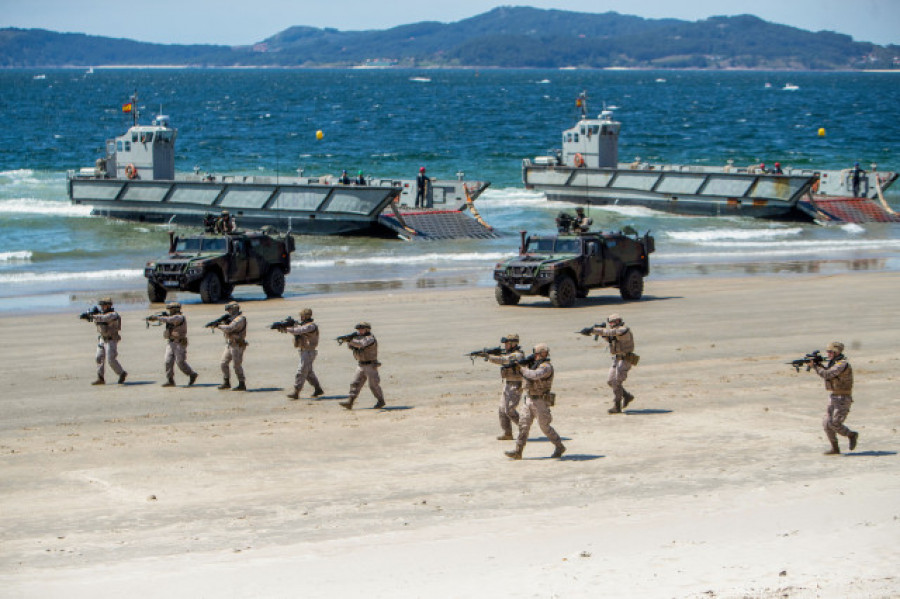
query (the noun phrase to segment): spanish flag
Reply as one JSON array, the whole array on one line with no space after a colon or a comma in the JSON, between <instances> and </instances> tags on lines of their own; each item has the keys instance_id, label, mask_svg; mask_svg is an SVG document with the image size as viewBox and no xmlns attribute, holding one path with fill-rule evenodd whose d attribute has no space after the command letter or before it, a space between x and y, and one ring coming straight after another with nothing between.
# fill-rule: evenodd
<instances>
[{"instance_id":1,"label":"spanish flag","mask_svg":"<svg viewBox=\"0 0 900 599\"><path fill-rule=\"evenodd\" d=\"M122 106L122 110L124 113L128 113L132 112L133 108L133 103L127 103Z\"/></svg>"}]
</instances>

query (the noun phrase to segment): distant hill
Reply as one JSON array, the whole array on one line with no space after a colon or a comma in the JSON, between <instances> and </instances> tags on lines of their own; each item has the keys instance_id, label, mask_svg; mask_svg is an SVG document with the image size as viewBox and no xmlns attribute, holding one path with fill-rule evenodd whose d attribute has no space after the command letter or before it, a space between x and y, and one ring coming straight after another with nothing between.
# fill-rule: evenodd
<instances>
[{"instance_id":1,"label":"distant hill","mask_svg":"<svg viewBox=\"0 0 900 599\"><path fill-rule=\"evenodd\" d=\"M711 18L695 22L672 19L648 19L611 12L596 14L518 7L502 7L456 23L420 22L384 30L350 31L293 26L252 46L168 45L33 29L0 28L0 68L31 67L85 67L95 65L129 65L338 67L377 63L413 67L463 67L550 68L569 67L592 68L629 67L633 68L774 69L900 69L900 45L880 46L829 31L812 32L768 22L751 15Z\"/></svg>"}]
</instances>

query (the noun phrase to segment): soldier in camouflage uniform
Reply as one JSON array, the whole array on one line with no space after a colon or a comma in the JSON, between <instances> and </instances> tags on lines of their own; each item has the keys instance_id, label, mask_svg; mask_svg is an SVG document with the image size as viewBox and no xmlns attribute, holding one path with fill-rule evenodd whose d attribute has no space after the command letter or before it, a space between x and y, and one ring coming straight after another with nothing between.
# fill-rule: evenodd
<instances>
[{"instance_id":1,"label":"soldier in camouflage uniform","mask_svg":"<svg viewBox=\"0 0 900 599\"><path fill-rule=\"evenodd\" d=\"M169 315L150 315L146 320L159 322L166 326L163 335L166 341L165 370L167 379L162 387L175 387L174 368L176 364L181 371L189 377L188 387L195 383L198 375L186 361L186 349L188 345L186 317L182 313L182 308L179 302L171 301L166 304Z\"/></svg>"},{"instance_id":2,"label":"soldier in camouflage uniform","mask_svg":"<svg viewBox=\"0 0 900 599\"><path fill-rule=\"evenodd\" d=\"M230 323L218 325L217 328L224 333L226 348L222 356L220 365L224 381L217 389L223 390L231 388L229 372L229 365L233 360L233 368L239 384L232 390L237 391L246 391L244 371L242 365L244 351L247 345L246 338L247 321L245 316L241 314L239 303L232 301L225 305L226 312L233 317Z\"/></svg>"},{"instance_id":3,"label":"soldier in camouflage uniform","mask_svg":"<svg viewBox=\"0 0 900 599\"><path fill-rule=\"evenodd\" d=\"M105 385L105 366L107 362L114 373L118 374L118 384L124 384L127 374L120 364L117 359L117 345L121 338L119 333L121 329L121 318L114 309L111 298L102 298L98 303L100 310L100 314L93 314L90 319L96 326L99 334L96 354L97 372L97 379L91 384L96 385Z\"/></svg>"},{"instance_id":4,"label":"soldier in camouflage uniform","mask_svg":"<svg viewBox=\"0 0 900 599\"><path fill-rule=\"evenodd\" d=\"M513 440L512 424L519 425L519 415L516 409L521 400L523 379L518 363L525 357L519 346L519 334L511 334L502 338L500 342L504 345L503 354L497 356L485 354L485 360L501 366L500 374L504 384L500 400L499 411L499 418L502 434L497 437L498 440Z\"/></svg>"},{"instance_id":5,"label":"soldier in camouflage uniform","mask_svg":"<svg viewBox=\"0 0 900 599\"><path fill-rule=\"evenodd\" d=\"M378 368L380 364L377 359L378 346L376 338L371 334L371 325L367 322L361 322L355 326L356 336L348 340L347 344L358 363L354 379L351 384L348 399L338 404L348 410L352 409L353 405L363 386L368 380L369 387L377 401L374 408L379 409L384 407L385 403L380 383Z\"/></svg>"},{"instance_id":6,"label":"soldier in camouflage uniform","mask_svg":"<svg viewBox=\"0 0 900 599\"><path fill-rule=\"evenodd\" d=\"M634 396L625 390L623 384L632 366L637 363L637 357L634 353L634 342L633 335L629 327L625 325L620 315L612 314L604 325L596 326L590 334L602 336L608 341L612 362L608 377L607 384L612 388L614 395L614 406L608 412L612 414L618 414L633 401Z\"/></svg>"},{"instance_id":7,"label":"soldier in camouflage uniform","mask_svg":"<svg viewBox=\"0 0 900 599\"><path fill-rule=\"evenodd\" d=\"M831 450L824 453L828 455L841 454L837 438L837 434L849 437L849 451L856 449L859 433L851 430L843 424L848 415L852 402L853 371L847 359L843 354L844 346L841 342L830 342L827 347L828 364L824 365L811 360L810 364L817 374L825 380L825 387L830 393L830 400L823 423L823 427L831 445Z\"/></svg>"},{"instance_id":8,"label":"soldier in camouflage uniform","mask_svg":"<svg viewBox=\"0 0 900 599\"><path fill-rule=\"evenodd\" d=\"M294 346L298 349L300 360L295 377L293 392L286 396L293 400L297 400L304 385L307 381L314 386L313 398L325 394L313 369L313 364L317 356L317 348L320 336L318 325L313 321L311 308L302 308L299 313L301 321L298 325L279 330L285 333L291 333L294 337Z\"/></svg>"},{"instance_id":9,"label":"soldier in camouflage uniform","mask_svg":"<svg viewBox=\"0 0 900 599\"><path fill-rule=\"evenodd\" d=\"M552 419L550 408L555 402L555 396L551 391L554 375L554 371L549 358L549 347L542 343L534 346L534 361L531 367L522 366L520 370L525 382L525 412L520 416L518 436L515 450L505 452L505 455L513 459L520 460L534 419L537 418L541 430L554 445L555 450L551 457L560 458L566 450L559 435L551 425Z\"/></svg>"}]
</instances>

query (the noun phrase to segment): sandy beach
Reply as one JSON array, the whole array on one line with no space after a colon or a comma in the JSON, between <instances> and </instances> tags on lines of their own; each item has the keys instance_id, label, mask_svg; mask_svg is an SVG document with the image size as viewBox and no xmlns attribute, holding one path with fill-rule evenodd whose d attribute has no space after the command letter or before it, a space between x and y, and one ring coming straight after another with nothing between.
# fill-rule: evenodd
<instances>
[{"instance_id":1,"label":"sandy beach","mask_svg":"<svg viewBox=\"0 0 900 599\"><path fill-rule=\"evenodd\" d=\"M127 384L93 387L95 328L72 313L0 316L0 407L0 598L193 597L662 597L900 597L900 422L898 272L647 280L644 301L623 304L615 290L595 293L572 309L553 309L545 299L526 299L517 307L499 307L490 288L386 291L242 303L250 325L245 363L249 392L218 391L222 335L202 329L223 307L188 303L189 361L201 376L192 389L176 371L177 388L164 388L162 329L143 326L149 308L124 306L120 361L129 373ZM535 423L522 462L504 457L513 442L497 441L498 367L462 356L519 332L525 348L546 341L556 370L554 424L569 450L561 460L548 459L553 449ZM848 426L861 433L856 451L831 457L821 424L828 398L820 378L784 364L835 339L843 341L857 381ZM606 344L573 333L617 311L633 329L641 360L625 384L637 398L624 415L611 415ZM289 338L267 327L305 306L312 306L323 335L315 368L327 394L318 399L287 400L298 358ZM362 319L371 322L380 346L381 377L389 409L373 410L374 399L366 388L351 413L336 404L346 396L355 365L349 351L332 340Z\"/></svg>"}]
</instances>

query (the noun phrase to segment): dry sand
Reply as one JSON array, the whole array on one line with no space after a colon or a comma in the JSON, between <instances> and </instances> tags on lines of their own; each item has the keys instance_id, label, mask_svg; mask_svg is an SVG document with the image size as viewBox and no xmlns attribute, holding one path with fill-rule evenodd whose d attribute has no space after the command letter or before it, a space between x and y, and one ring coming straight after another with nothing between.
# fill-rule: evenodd
<instances>
[{"instance_id":1,"label":"dry sand","mask_svg":"<svg viewBox=\"0 0 900 599\"><path fill-rule=\"evenodd\" d=\"M94 329L71 314L0 317L0 407L0 596L5 597L795 597L900 597L900 385L900 313L897 309L900 274L884 273L648 281L645 301L623 304L613 292L593 295L574 309L553 309L543 300L500 308L487 288L325 296L242 304L251 328L245 366L251 392L217 391L222 337L201 327L221 313L221 306L188 305L191 362L201 375L195 388L163 388L161 329L144 329L142 308L125 309L120 358L129 373L128 384L92 388ZM556 369L554 423L569 449L563 460L547 459L553 449L535 425L522 462L502 456L512 443L495 441L500 384L497 368L461 355L518 331L525 346L548 342ZM827 398L820 378L783 364L834 339L843 340L856 375L855 403L847 423L861 435L854 453L829 458L821 422ZM572 333L613 313L618 311L633 328L641 361L626 385L637 397L627 415L608 416L611 394L605 382L609 359L602 344ZM316 368L327 394L318 400L287 401L297 357L289 338L266 327L309 304L324 334ZM390 409L377 412L366 388L352 413L339 408L355 367L348 350L331 340L365 318L380 341L383 385Z\"/></svg>"}]
</instances>

